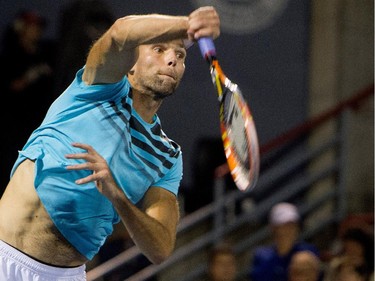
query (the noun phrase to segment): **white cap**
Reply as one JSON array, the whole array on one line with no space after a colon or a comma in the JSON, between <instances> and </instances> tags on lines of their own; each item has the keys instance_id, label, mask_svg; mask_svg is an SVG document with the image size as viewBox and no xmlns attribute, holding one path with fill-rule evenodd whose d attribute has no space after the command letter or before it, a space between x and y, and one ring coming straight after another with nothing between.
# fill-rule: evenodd
<instances>
[{"instance_id":1,"label":"white cap","mask_svg":"<svg viewBox=\"0 0 375 281\"><path fill-rule=\"evenodd\" d=\"M284 224L290 222L297 222L300 220L300 216L298 210L296 206L292 204L283 202L284 203L279 203L274 206L271 210L269 220L271 225L277 225Z\"/></svg>"}]
</instances>

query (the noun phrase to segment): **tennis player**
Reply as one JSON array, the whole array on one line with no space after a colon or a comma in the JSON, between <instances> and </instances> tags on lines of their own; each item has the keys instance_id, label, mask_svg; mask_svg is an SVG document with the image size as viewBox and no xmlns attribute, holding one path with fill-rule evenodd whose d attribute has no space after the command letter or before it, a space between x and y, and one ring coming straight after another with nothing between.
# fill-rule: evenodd
<instances>
[{"instance_id":1,"label":"tennis player","mask_svg":"<svg viewBox=\"0 0 375 281\"><path fill-rule=\"evenodd\" d=\"M9 183L0 201L0 280L86 280L85 263L95 256L113 229L113 224L122 221L135 243L150 261L157 264L168 258L173 251L176 238L176 227L179 218L178 205L176 197L182 176L182 157L180 147L162 132L160 121L156 113L163 100L175 91L184 73L186 53L184 41L195 41L202 36L219 37L219 16L213 7L203 7L194 11L188 16L173 16L153 14L128 16L118 19L103 36L94 43L88 55L86 63L77 73L73 82L52 104L43 122L31 135L15 162Z\"/></svg>"}]
</instances>

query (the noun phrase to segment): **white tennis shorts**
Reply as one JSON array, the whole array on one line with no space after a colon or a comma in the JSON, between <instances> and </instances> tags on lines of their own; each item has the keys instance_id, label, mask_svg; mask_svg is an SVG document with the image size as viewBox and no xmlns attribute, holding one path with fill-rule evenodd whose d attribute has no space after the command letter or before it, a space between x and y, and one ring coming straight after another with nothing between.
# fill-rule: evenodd
<instances>
[{"instance_id":1,"label":"white tennis shorts","mask_svg":"<svg viewBox=\"0 0 375 281\"><path fill-rule=\"evenodd\" d=\"M0 240L0 280L15 281L86 281L85 265L72 268L61 268L47 265L39 262L26 255L4 242Z\"/></svg>"}]
</instances>

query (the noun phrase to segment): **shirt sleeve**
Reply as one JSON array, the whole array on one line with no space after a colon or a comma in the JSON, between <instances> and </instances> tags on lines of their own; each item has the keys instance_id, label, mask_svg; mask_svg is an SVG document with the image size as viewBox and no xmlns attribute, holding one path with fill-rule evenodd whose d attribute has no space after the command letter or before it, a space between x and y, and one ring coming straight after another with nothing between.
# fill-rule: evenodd
<instances>
[{"instance_id":1,"label":"shirt sleeve","mask_svg":"<svg viewBox=\"0 0 375 281\"><path fill-rule=\"evenodd\" d=\"M174 165L166 175L158 181L153 184L153 186L156 186L161 187L167 190L168 190L177 196L181 180L182 180L183 171L182 156L182 152L180 152L180 154L175 164Z\"/></svg>"},{"instance_id":2,"label":"shirt sleeve","mask_svg":"<svg viewBox=\"0 0 375 281\"><path fill-rule=\"evenodd\" d=\"M73 82L69 88L76 88L76 91L69 91L75 94L76 98L81 99L97 101L114 100L118 98L128 94L130 89L130 84L126 76L118 82L109 84L102 84L88 85L82 80L82 76L84 71L84 66L76 73L76 78Z\"/></svg>"}]
</instances>

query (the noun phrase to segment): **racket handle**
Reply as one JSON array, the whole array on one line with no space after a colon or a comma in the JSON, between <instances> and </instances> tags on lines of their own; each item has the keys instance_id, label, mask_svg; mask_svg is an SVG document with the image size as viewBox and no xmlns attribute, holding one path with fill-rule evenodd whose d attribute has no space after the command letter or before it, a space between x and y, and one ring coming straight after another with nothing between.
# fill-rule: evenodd
<instances>
[{"instance_id":1,"label":"racket handle","mask_svg":"<svg viewBox=\"0 0 375 281\"><path fill-rule=\"evenodd\" d=\"M208 60L214 57L216 57L216 51L214 43L212 38L210 37L202 37L198 39L198 44L202 55L204 59Z\"/></svg>"}]
</instances>

